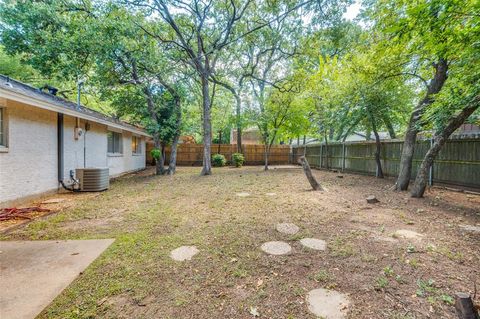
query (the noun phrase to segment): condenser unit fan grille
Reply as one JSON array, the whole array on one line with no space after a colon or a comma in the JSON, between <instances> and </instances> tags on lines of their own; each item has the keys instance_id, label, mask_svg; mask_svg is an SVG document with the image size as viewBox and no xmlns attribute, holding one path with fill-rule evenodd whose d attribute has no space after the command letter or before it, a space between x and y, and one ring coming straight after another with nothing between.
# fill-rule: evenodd
<instances>
[{"instance_id":1,"label":"condenser unit fan grille","mask_svg":"<svg viewBox=\"0 0 480 319\"><path fill-rule=\"evenodd\" d=\"M80 190L89 192L101 191L105 190L109 188L109 168L81 168L76 170L76 176L80 183Z\"/></svg>"}]
</instances>

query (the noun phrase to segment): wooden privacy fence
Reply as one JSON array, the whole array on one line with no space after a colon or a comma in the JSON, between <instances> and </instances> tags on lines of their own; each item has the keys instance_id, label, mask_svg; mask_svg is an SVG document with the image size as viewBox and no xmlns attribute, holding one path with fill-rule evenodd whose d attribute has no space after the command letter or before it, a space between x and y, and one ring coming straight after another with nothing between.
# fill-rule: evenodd
<instances>
[{"instance_id":1,"label":"wooden privacy fence","mask_svg":"<svg viewBox=\"0 0 480 319\"><path fill-rule=\"evenodd\" d=\"M306 153L306 158L312 167L336 169L374 175L376 170L376 165L374 156L376 147L375 142L363 142L333 143L326 144L314 144L292 148L292 161L296 163L299 157ZM435 160L430 173L430 181L480 189L480 139L454 139L446 143ZM393 141L382 141L381 154L383 172L387 176L397 176L398 174L403 141L391 140ZM415 178L417 170L430 146L431 140L423 140L417 142L414 155L412 173L412 178Z\"/></svg>"},{"instance_id":2,"label":"wooden privacy fence","mask_svg":"<svg viewBox=\"0 0 480 319\"><path fill-rule=\"evenodd\" d=\"M201 166L203 162L203 144L180 144L177 149L177 165L182 166ZM262 165L264 162L264 145L253 145L247 144L243 146L245 161L245 165ZM269 164L277 165L288 164L290 160L290 146L286 145L273 145L270 151L269 158ZM225 157L230 163L232 159L232 154L237 152L237 146L229 144L212 144L211 152L214 154L219 153L225 156ZM150 151L153 147L153 143L147 143L147 162L151 163L152 161ZM170 152L170 147L166 147L166 163L168 163Z\"/></svg>"}]
</instances>

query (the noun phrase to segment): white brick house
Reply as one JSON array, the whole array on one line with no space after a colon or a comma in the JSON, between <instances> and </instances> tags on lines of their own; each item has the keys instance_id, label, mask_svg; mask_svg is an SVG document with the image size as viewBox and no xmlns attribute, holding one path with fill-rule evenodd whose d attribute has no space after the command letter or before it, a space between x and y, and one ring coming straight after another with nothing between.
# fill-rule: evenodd
<instances>
[{"instance_id":1,"label":"white brick house","mask_svg":"<svg viewBox=\"0 0 480 319\"><path fill-rule=\"evenodd\" d=\"M145 168L146 158L145 138L149 135L142 129L102 114L22 83L0 75L0 206L5 206L15 201L60 190L62 181L68 184L71 170L87 167L108 167L110 176L114 177L125 173Z\"/></svg>"}]
</instances>

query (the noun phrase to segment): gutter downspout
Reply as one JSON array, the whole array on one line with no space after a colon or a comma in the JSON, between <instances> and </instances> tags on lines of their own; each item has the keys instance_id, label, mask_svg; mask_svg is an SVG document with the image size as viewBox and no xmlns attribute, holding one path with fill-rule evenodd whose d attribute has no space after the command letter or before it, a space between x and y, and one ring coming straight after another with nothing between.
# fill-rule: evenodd
<instances>
[{"instance_id":1,"label":"gutter downspout","mask_svg":"<svg viewBox=\"0 0 480 319\"><path fill-rule=\"evenodd\" d=\"M64 178L64 122L64 115L61 113L57 113L57 154L58 172L57 170L58 176L58 181L62 186L65 189L70 191L74 191L73 185L71 188L70 188L66 186L63 180Z\"/></svg>"}]
</instances>

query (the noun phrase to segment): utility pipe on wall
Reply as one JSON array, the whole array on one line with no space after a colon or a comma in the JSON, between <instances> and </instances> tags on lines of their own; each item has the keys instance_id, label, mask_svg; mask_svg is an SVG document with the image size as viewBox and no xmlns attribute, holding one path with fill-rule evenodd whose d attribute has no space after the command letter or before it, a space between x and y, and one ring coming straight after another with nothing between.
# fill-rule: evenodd
<instances>
[{"instance_id":1,"label":"utility pipe on wall","mask_svg":"<svg viewBox=\"0 0 480 319\"><path fill-rule=\"evenodd\" d=\"M75 191L74 187L69 187L65 185L64 180L64 115L61 113L57 113L57 167L58 181L64 189L71 191Z\"/></svg>"}]
</instances>

